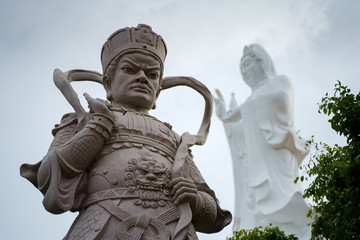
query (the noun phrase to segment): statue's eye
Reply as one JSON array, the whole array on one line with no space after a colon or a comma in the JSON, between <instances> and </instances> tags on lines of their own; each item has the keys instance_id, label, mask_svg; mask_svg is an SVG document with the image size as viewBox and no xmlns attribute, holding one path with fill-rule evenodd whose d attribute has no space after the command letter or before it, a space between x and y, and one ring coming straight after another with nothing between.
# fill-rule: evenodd
<instances>
[{"instance_id":1,"label":"statue's eye","mask_svg":"<svg viewBox=\"0 0 360 240\"><path fill-rule=\"evenodd\" d=\"M146 171L142 169L139 169L140 174L145 175L146 173Z\"/></svg>"},{"instance_id":2,"label":"statue's eye","mask_svg":"<svg viewBox=\"0 0 360 240\"><path fill-rule=\"evenodd\" d=\"M122 68L123 72L130 74L136 73L135 72L135 70L133 68L129 67L124 67Z\"/></svg>"},{"instance_id":3,"label":"statue's eye","mask_svg":"<svg viewBox=\"0 0 360 240\"><path fill-rule=\"evenodd\" d=\"M147 77L151 79L157 79L159 77L158 73L150 73L146 75L148 76Z\"/></svg>"}]
</instances>

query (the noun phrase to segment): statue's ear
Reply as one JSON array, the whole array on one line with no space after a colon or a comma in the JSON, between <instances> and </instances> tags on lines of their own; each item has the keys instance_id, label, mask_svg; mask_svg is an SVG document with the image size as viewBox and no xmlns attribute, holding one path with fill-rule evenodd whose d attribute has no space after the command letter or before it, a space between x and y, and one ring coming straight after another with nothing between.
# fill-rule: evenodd
<instances>
[{"instance_id":1,"label":"statue's ear","mask_svg":"<svg viewBox=\"0 0 360 240\"><path fill-rule=\"evenodd\" d=\"M110 101L114 100L113 99L112 94L111 83L112 83L110 79L108 79L105 75L103 78L103 85L106 91L107 95L107 99Z\"/></svg>"}]
</instances>

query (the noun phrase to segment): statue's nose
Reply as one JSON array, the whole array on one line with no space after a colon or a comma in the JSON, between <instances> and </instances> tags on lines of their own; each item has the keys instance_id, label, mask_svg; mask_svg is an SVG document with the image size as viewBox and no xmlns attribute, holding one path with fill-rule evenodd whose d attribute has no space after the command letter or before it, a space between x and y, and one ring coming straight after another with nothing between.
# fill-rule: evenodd
<instances>
[{"instance_id":1,"label":"statue's nose","mask_svg":"<svg viewBox=\"0 0 360 240\"><path fill-rule=\"evenodd\" d=\"M142 83L146 83L148 82L145 72L143 70L139 70L139 72L137 74L136 80Z\"/></svg>"},{"instance_id":2,"label":"statue's nose","mask_svg":"<svg viewBox=\"0 0 360 240\"><path fill-rule=\"evenodd\" d=\"M155 180L156 178L156 177L153 173L149 172L146 177L148 180Z\"/></svg>"}]
</instances>

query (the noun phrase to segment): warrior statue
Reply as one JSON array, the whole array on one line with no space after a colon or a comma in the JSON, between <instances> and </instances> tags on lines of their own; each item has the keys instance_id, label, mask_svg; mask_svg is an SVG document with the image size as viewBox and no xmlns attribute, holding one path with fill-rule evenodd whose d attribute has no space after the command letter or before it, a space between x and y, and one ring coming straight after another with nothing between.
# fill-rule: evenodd
<instances>
[{"instance_id":1,"label":"warrior statue","mask_svg":"<svg viewBox=\"0 0 360 240\"><path fill-rule=\"evenodd\" d=\"M298 174L299 165L307 153L304 142L297 137L293 121L293 90L290 80L285 76L276 74L274 66L268 53L259 44L252 44L245 47L240 66L241 73L245 83L251 88L252 93L243 104L238 105L233 94L230 103L230 110L226 110L225 102L220 90L215 91L219 98L215 99L217 116L223 121L231 152L233 163L235 186L235 212L233 230L247 229L259 226L277 225L288 234L294 233L301 239L309 239L309 229L307 225L310 220L305 217L309 208L302 197L302 190L299 183L295 184L294 181Z\"/></svg>"},{"instance_id":2,"label":"warrior statue","mask_svg":"<svg viewBox=\"0 0 360 240\"><path fill-rule=\"evenodd\" d=\"M231 213L221 209L213 191L209 188L195 164L189 148L195 144L200 145L204 144L209 129L212 106L211 94L204 85L192 78L184 77L173 77L163 78L164 62L167 52L163 38L146 25L141 24L136 27L120 29L111 35L103 45L101 56L103 74L82 70L72 70L65 73L57 69L54 72L54 82L74 109L76 113L65 114L57 126L53 130L54 139L46 156L35 165L23 164L20 169L21 175L33 183L44 195L43 204L46 210L55 214L71 211L79 211L78 215L64 239L69 240L111 239L132 240L152 239L169 240L197 239L196 231L207 233L218 232L231 222ZM180 136L174 132L169 124L148 115L148 111L155 108L155 102L161 90L184 84L203 94L206 104L203 122L197 135L185 133ZM69 82L89 80L101 83L105 88L108 101L93 98L85 93L90 111L86 112L80 104L76 93L72 88Z\"/></svg>"}]
</instances>

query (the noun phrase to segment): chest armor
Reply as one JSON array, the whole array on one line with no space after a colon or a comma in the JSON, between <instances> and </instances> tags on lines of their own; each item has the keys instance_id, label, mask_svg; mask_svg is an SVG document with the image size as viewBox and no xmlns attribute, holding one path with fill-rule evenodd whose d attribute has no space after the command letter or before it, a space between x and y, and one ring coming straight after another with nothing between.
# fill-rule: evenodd
<instances>
[{"instance_id":1,"label":"chest armor","mask_svg":"<svg viewBox=\"0 0 360 240\"><path fill-rule=\"evenodd\" d=\"M128 112L125 114L117 113L117 119L112 130L111 135L107 141L101 153L94 162L89 171L89 177L88 192L90 196L88 200L88 204L98 201L98 198L105 199L114 199L129 200L133 204L141 206L145 208L155 209L159 207L165 207L171 200L169 185L171 178L171 171L178 143L179 137L171 130L171 126L147 115L140 115L136 113Z\"/></svg>"}]
</instances>

